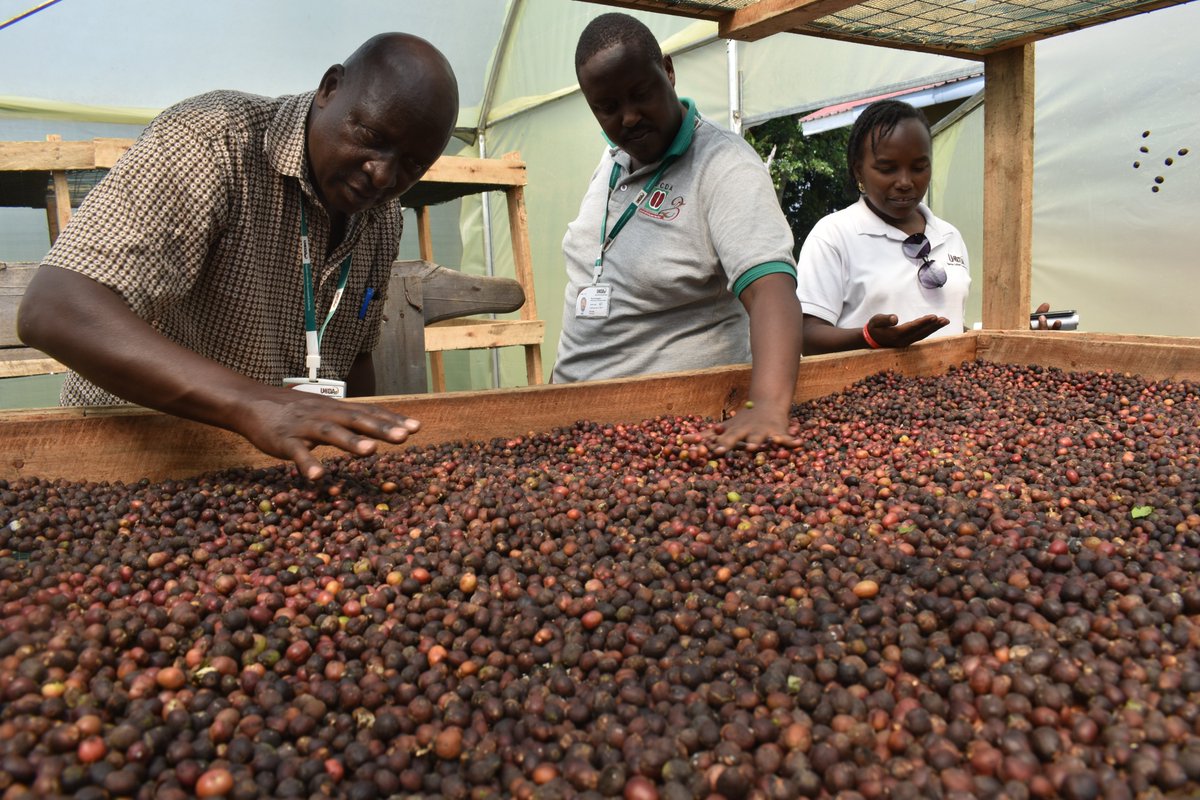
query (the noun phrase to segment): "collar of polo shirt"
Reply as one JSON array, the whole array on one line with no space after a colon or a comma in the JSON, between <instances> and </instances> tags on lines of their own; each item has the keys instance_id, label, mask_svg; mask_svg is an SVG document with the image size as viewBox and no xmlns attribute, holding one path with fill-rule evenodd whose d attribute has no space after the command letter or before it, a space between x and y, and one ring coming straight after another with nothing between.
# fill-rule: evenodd
<instances>
[{"instance_id":1,"label":"collar of polo shirt","mask_svg":"<svg viewBox=\"0 0 1200 800\"><path fill-rule=\"evenodd\" d=\"M642 169L653 166L664 161L673 160L683 155L690 147L693 140L695 130L701 118L694 102L691 98L679 98L686 110L685 116L671 144L661 159L653 164L643 166ZM601 130L602 135L614 154L620 150Z\"/></svg>"}]
</instances>

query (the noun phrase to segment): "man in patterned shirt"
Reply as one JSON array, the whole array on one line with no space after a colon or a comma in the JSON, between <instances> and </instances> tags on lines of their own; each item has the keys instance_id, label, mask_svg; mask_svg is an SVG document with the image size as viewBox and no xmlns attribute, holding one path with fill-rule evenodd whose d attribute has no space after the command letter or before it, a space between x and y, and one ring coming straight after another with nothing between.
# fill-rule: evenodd
<instances>
[{"instance_id":1,"label":"man in patterned shirt","mask_svg":"<svg viewBox=\"0 0 1200 800\"><path fill-rule=\"evenodd\" d=\"M458 114L457 82L447 59L425 39L392 32L369 39L342 64L328 68L315 92L275 99L222 90L186 100L160 115L87 198L55 243L30 284L18 313L20 338L72 368L61 397L64 405L112 404L126 401L238 432L265 453L292 460L306 477L318 478L324 470L310 450L328 444L357 455L371 454L379 441L400 443L419 427L416 421L379 408L282 388L284 378L307 376L312 350L319 348L320 379L345 382L348 395L374 394L372 350L377 345L390 266L397 253L402 224L399 196L415 184L446 147ZM301 268L305 249L312 268Z\"/></svg>"}]
</instances>

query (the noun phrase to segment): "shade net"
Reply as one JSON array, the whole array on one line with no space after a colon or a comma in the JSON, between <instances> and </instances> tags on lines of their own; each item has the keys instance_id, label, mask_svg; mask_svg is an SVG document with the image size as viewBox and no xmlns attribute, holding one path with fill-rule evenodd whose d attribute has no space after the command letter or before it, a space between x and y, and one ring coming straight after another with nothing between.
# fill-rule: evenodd
<instances>
[{"instance_id":1,"label":"shade net","mask_svg":"<svg viewBox=\"0 0 1200 800\"><path fill-rule=\"evenodd\" d=\"M1012 44L1033 40L1172 4L1161 0L1021 0L1017 2L992 2L988 0L868 0L794 27L794 31L813 35L872 42L878 44L976 55L988 53ZM727 13L755 6L761 0L626 0L620 5L647 10L667 11L709 19L719 19Z\"/></svg>"}]
</instances>

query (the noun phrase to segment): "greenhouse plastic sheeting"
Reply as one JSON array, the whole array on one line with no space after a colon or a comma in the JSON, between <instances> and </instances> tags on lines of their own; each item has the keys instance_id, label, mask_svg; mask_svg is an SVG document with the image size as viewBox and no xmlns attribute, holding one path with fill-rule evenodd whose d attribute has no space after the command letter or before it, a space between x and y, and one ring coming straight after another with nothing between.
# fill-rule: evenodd
<instances>
[{"instance_id":1,"label":"greenhouse plastic sheeting","mask_svg":"<svg viewBox=\"0 0 1200 800\"><path fill-rule=\"evenodd\" d=\"M334 4L307 0L189 3L178 0L114 0L104 3L58 4L4 31L0 55L7 95L91 106L158 108L211 88L235 88L263 94L286 94L314 88L324 71L375 32L400 29L424 36L447 53L460 79L462 138L452 141L453 153L496 156L516 149L528 164L527 204L539 313L548 325L543 351L548 375L555 355L564 288L560 244L605 142L574 84L573 53L578 35L589 20L612 8L563 0L444 0L432 5L370 0ZM1033 298L1080 310L1082 328L1092 331L1200 335L1186 280L1200 245L1200 132L1195 111L1200 91L1200 4L1191 3L1109 23L1037 43ZM736 44L742 118L749 123L978 71L976 61L780 33L758 42ZM935 210L961 228L970 248L976 280L968 317L978 319L982 241L982 108L978 108L938 135L932 201ZM674 58L679 92L695 99L702 114L725 126L730 120L728 43L716 38L716 24L671 15L639 13ZM439 208L435 253L447 262L460 255L464 271L485 272L482 209L478 198L466 198L454 208ZM489 354L447 353L450 389L491 385ZM491 232L495 274L513 275L504 202L493 199ZM510 348L502 356L502 385L523 385L525 376L521 350ZM0 139L29 139L29 119L14 120L0 111ZM1191 151L1166 167L1164 159L1183 148ZM45 133L60 132L59 120L46 120ZM10 237L0 235L0 260L14 257L2 251Z\"/></svg>"}]
</instances>

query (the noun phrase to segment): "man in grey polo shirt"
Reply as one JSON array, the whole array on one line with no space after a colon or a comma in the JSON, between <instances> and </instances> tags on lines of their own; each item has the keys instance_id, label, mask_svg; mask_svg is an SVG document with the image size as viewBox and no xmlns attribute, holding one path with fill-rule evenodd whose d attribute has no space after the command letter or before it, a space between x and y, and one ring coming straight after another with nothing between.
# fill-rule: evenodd
<instances>
[{"instance_id":1,"label":"man in grey polo shirt","mask_svg":"<svg viewBox=\"0 0 1200 800\"><path fill-rule=\"evenodd\" d=\"M597 16L581 34L574 60L581 90L610 144L591 180L576 220L569 225L563 244L568 276L561 333L553 380L562 383L753 362L749 404L718 432L707 433L719 452L741 441L754 447L767 441L788 441L788 418L801 352L801 310L795 298L793 238L762 161L743 139L700 118L692 101L676 96L673 64L644 25L629 15L616 13Z\"/></svg>"}]
</instances>

